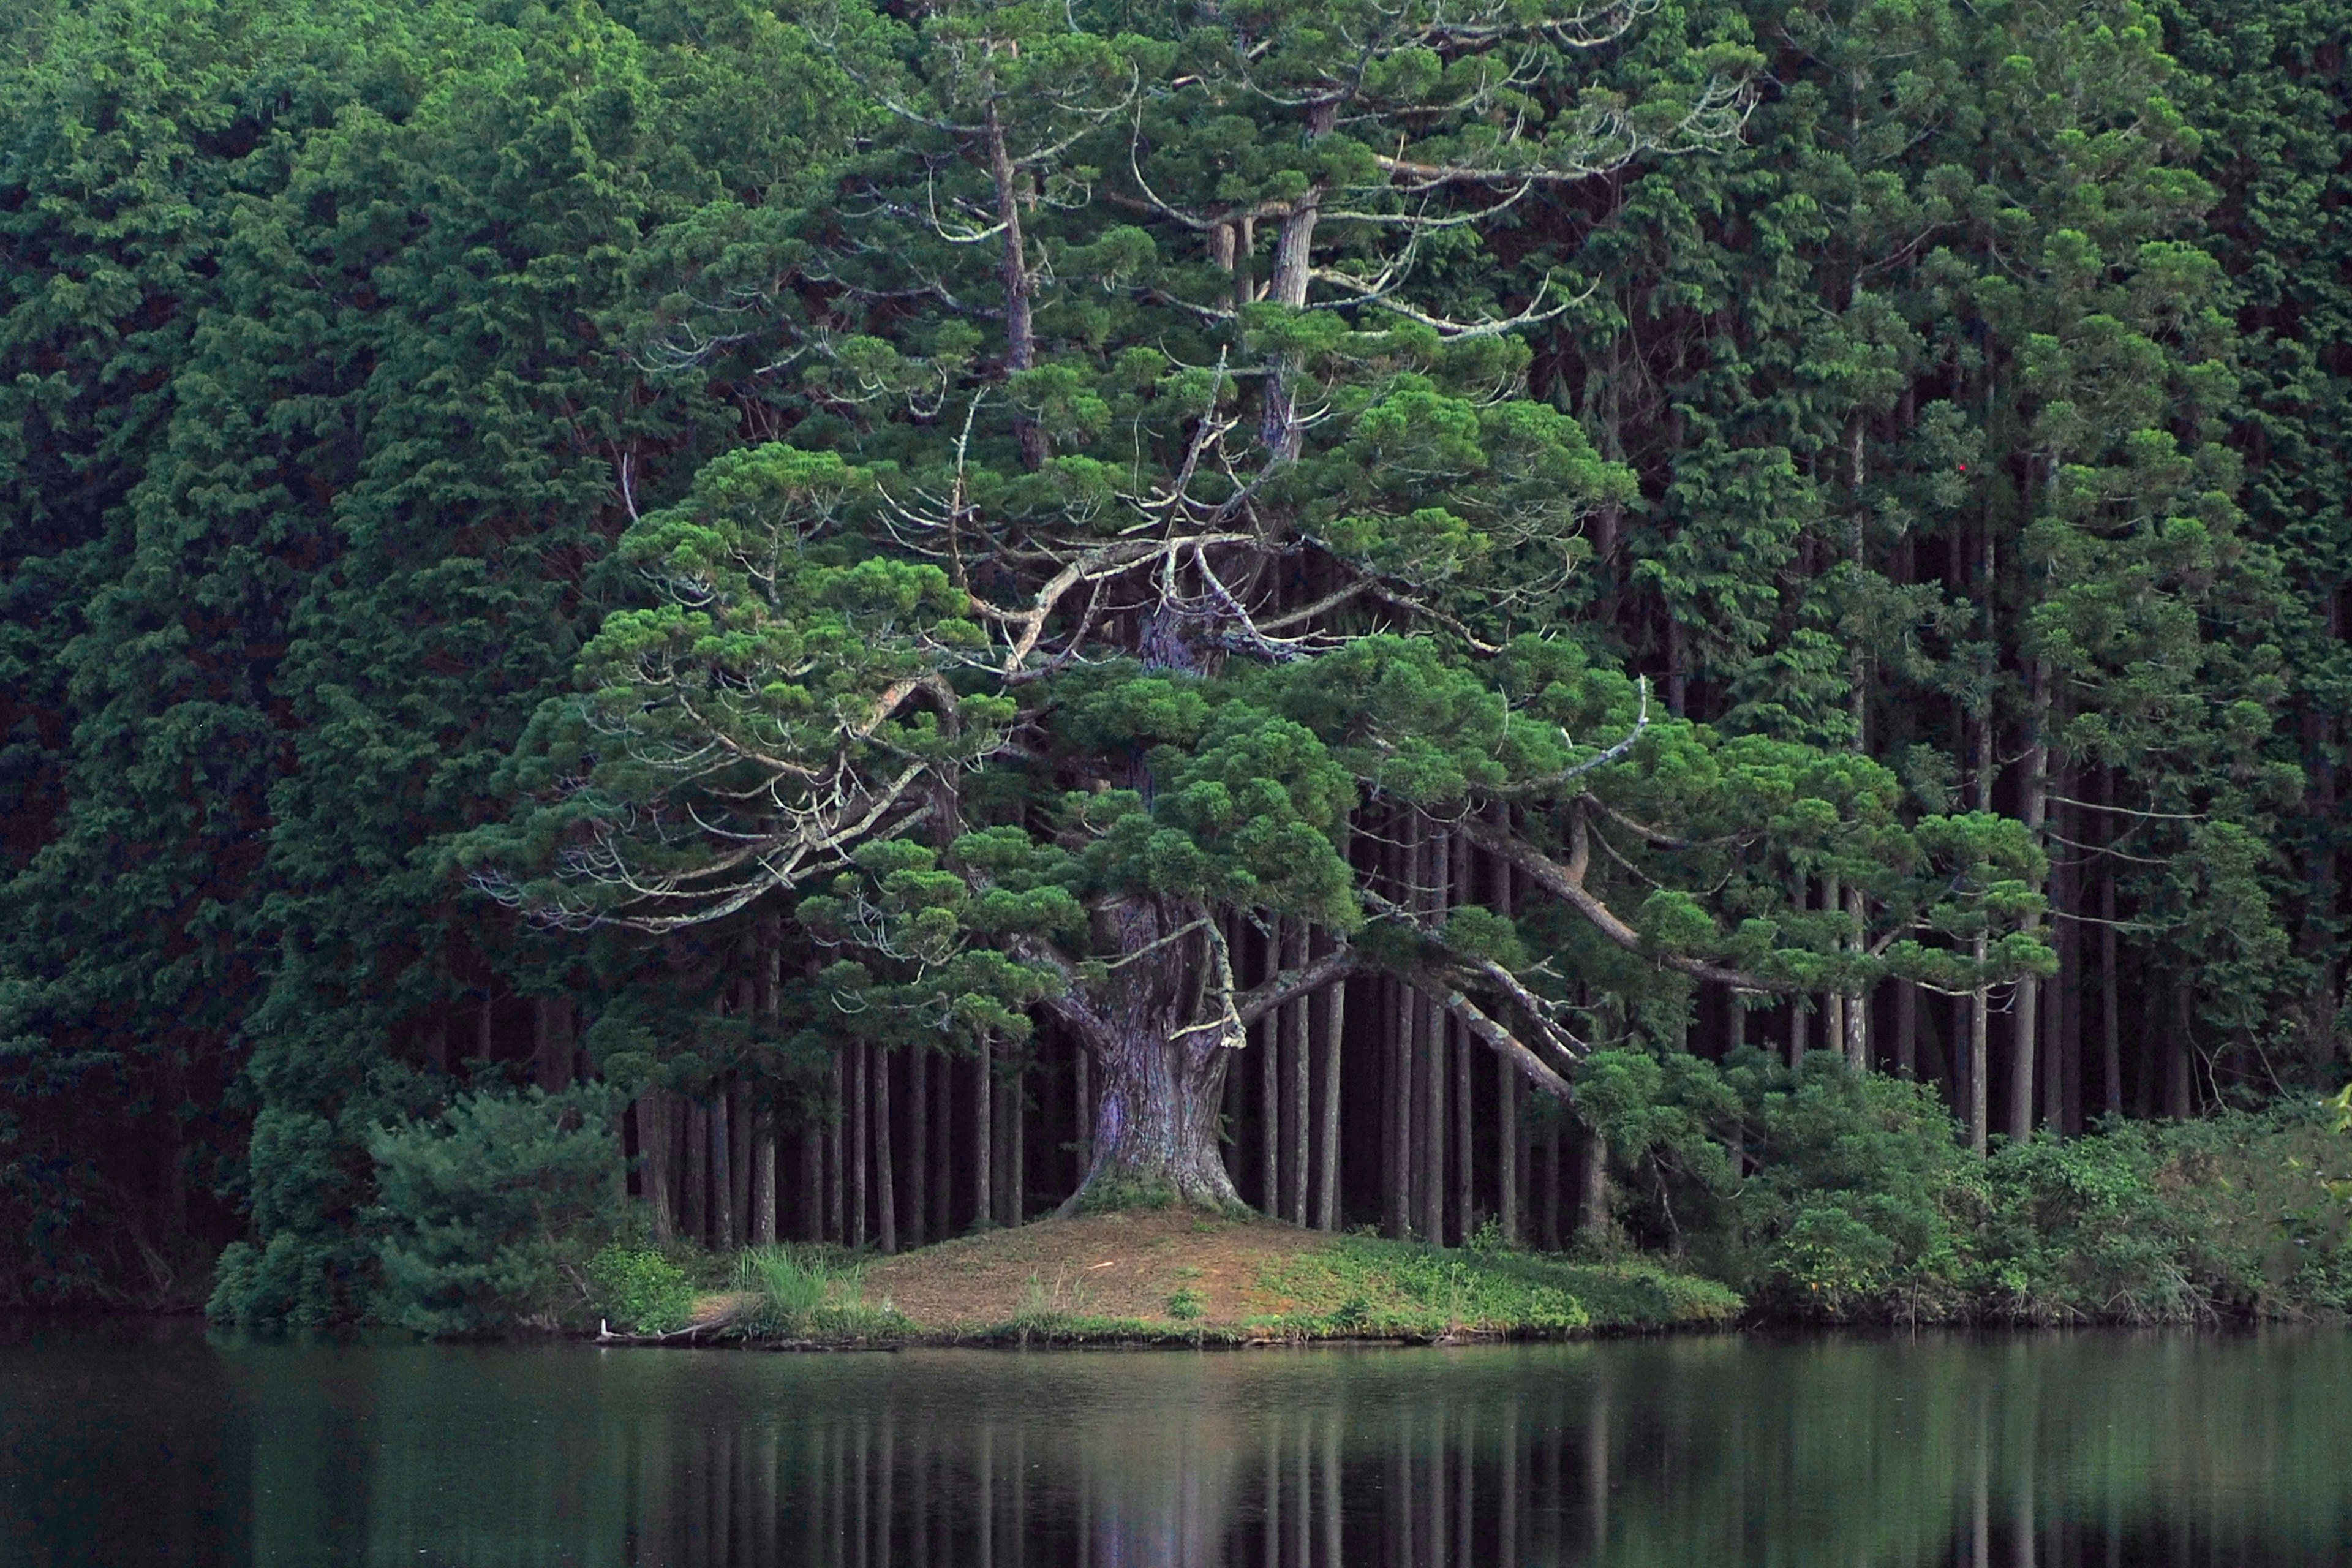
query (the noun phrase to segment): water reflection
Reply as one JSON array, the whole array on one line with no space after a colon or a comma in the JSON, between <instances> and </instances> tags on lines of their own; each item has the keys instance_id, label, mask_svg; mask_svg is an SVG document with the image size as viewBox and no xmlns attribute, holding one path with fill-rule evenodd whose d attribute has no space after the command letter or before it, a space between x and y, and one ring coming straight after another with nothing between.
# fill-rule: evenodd
<instances>
[{"instance_id":1,"label":"water reflection","mask_svg":"<svg viewBox=\"0 0 2352 1568\"><path fill-rule=\"evenodd\" d=\"M2352 1335L2315 1333L2236 1338L2084 1336L1649 1343L1408 1352L781 1356L743 1353L135 1342L37 1334L0 1345L0 1561L424 1564L824 1564L838 1568L1466 1568L1486 1564L2274 1564L2352 1562Z\"/></svg>"}]
</instances>

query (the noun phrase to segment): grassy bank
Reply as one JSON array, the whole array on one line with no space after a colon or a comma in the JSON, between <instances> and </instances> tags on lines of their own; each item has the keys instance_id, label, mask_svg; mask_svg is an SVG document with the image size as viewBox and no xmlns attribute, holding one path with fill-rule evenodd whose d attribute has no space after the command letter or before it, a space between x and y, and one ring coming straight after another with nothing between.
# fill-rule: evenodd
<instances>
[{"instance_id":1,"label":"grassy bank","mask_svg":"<svg viewBox=\"0 0 2352 1568\"><path fill-rule=\"evenodd\" d=\"M709 1259L688 1263L617 1249L602 1256L600 1282L606 1329L655 1338L843 1344L1237 1344L1368 1339L1418 1342L1640 1332L1731 1324L1744 1305L1731 1289L1643 1261L1586 1265L1553 1256L1482 1249L1448 1250L1357 1235L1330 1236L1258 1218L1210 1216L1184 1211L1137 1211L1056 1220L945 1242L894 1258L860 1260L805 1249L755 1249L722 1279Z\"/></svg>"}]
</instances>

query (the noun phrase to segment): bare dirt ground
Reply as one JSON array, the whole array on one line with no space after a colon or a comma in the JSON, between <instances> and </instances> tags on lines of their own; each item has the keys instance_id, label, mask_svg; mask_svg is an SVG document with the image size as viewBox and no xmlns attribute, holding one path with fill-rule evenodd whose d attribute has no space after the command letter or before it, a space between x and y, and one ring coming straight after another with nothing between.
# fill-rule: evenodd
<instances>
[{"instance_id":1,"label":"bare dirt ground","mask_svg":"<svg viewBox=\"0 0 2352 1568\"><path fill-rule=\"evenodd\" d=\"M1254 1315L1284 1310L1287 1303L1260 1289L1259 1272L1266 1263L1323 1249L1330 1241L1325 1235L1270 1220L1217 1218L1181 1209L1124 1212L1041 1221L1015 1229L953 1240L867 1266L864 1296L868 1304L888 1303L926 1330L952 1331L1003 1323L1019 1315L1045 1312L1092 1318L1168 1320L1171 1297L1187 1289L1197 1297L1201 1327L1234 1324Z\"/></svg>"}]
</instances>

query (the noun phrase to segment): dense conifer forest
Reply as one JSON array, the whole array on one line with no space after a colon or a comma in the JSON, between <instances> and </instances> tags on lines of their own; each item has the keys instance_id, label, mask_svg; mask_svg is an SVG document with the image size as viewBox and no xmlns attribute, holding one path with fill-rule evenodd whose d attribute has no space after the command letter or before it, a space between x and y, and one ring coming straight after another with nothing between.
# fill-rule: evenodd
<instances>
[{"instance_id":1,"label":"dense conifer forest","mask_svg":"<svg viewBox=\"0 0 2352 1568\"><path fill-rule=\"evenodd\" d=\"M2347 0L0 0L0 1295L16 1302L193 1302L238 1321L497 1322L604 1237L718 1251L781 1238L889 1252L1055 1210L1179 1202L1461 1247L1657 1252L1790 1311L2150 1317L2352 1304L2346 1250L2347 821L2338 795L2352 695L2352 106Z\"/></svg>"}]
</instances>

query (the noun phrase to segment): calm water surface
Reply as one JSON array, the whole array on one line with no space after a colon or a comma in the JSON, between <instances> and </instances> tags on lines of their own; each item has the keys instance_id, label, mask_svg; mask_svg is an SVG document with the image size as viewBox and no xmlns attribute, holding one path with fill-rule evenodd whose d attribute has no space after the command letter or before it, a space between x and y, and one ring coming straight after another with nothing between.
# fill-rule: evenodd
<instances>
[{"instance_id":1,"label":"calm water surface","mask_svg":"<svg viewBox=\"0 0 2352 1568\"><path fill-rule=\"evenodd\" d=\"M2236 1337L2103 1334L1652 1342L1402 1352L782 1354L239 1341L188 1327L0 1328L0 1563L804 1565L915 1568L1556 1564L2352 1564L2352 1336L2335 1331Z\"/></svg>"}]
</instances>

